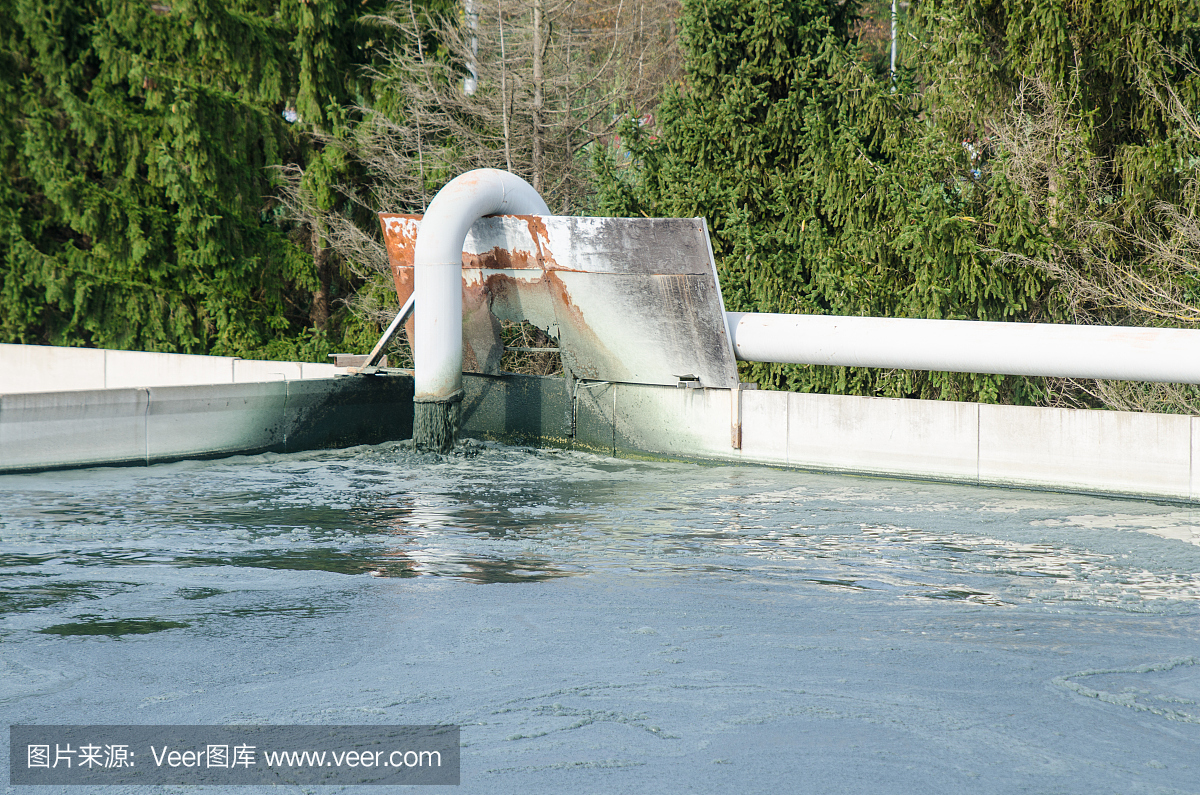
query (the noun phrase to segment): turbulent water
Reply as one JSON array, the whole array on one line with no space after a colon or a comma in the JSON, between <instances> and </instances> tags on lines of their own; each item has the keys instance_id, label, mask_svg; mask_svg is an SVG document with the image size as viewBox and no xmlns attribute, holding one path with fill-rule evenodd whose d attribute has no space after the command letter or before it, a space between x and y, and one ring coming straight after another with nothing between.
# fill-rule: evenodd
<instances>
[{"instance_id":1,"label":"turbulent water","mask_svg":"<svg viewBox=\"0 0 1200 795\"><path fill-rule=\"evenodd\" d=\"M633 462L572 453L467 444L442 457L393 444L342 451L0 477L0 723L8 724L462 724L462 792L1200 793L1200 515L1178 505L736 467Z\"/></svg>"}]
</instances>

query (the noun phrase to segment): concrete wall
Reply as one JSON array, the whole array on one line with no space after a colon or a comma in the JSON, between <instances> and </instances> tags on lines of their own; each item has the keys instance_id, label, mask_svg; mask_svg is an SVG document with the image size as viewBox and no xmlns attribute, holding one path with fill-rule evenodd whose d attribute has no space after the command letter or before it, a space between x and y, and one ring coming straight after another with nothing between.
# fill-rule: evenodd
<instances>
[{"instance_id":1,"label":"concrete wall","mask_svg":"<svg viewBox=\"0 0 1200 795\"><path fill-rule=\"evenodd\" d=\"M0 394L37 393L98 390L122 388L206 384L226 384L328 378L344 372L331 364L248 360L224 357L28 345L0 344Z\"/></svg>"},{"instance_id":2,"label":"concrete wall","mask_svg":"<svg viewBox=\"0 0 1200 795\"><path fill-rule=\"evenodd\" d=\"M464 378L463 435L511 443L568 447L617 456L740 462L821 470L1200 501L1200 417L753 391L741 391L742 448L730 447L730 428L737 391L569 381L557 378L469 375ZM119 463L143 464L183 458L344 446L411 438L412 378L400 375L331 377L333 366L0 344L0 472ZM36 393L31 389L53 384L60 390Z\"/></svg>"},{"instance_id":3,"label":"concrete wall","mask_svg":"<svg viewBox=\"0 0 1200 795\"><path fill-rule=\"evenodd\" d=\"M472 376L465 383L464 435L513 443L559 445L619 456L743 462L809 469L1200 501L1200 466L1194 472L1192 460L1200 460L1200 417L755 391L741 392L742 449L730 447L731 401L738 393L715 389L689 389L621 384L582 384L570 389L562 379Z\"/></svg>"},{"instance_id":4,"label":"concrete wall","mask_svg":"<svg viewBox=\"0 0 1200 795\"><path fill-rule=\"evenodd\" d=\"M144 464L181 459L274 451L282 452L377 443L412 437L412 378L404 376L350 376L342 378L225 384L150 387L0 395L0 473L107 464Z\"/></svg>"}]
</instances>

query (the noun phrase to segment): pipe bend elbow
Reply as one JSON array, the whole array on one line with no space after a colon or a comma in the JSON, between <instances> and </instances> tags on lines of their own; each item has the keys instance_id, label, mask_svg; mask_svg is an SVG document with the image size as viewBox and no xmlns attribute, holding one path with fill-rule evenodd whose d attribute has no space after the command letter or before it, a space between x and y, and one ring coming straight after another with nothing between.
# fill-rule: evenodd
<instances>
[{"instance_id":1,"label":"pipe bend elbow","mask_svg":"<svg viewBox=\"0 0 1200 795\"><path fill-rule=\"evenodd\" d=\"M461 259L462 245L472 225L481 218L495 214L517 215L526 214L549 215L550 211L543 199L525 180L509 172L496 169L478 169L460 175L443 187L430 203L422 220L414 251L414 265L458 263Z\"/></svg>"}]
</instances>

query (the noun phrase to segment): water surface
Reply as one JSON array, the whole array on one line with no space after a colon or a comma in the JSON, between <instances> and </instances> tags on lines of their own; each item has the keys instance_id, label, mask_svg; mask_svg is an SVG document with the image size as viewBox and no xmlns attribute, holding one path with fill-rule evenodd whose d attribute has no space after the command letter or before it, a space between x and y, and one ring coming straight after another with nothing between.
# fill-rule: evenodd
<instances>
[{"instance_id":1,"label":"water surface","mask_svg":"<svg viewBox=\"0 0 1200 795\"><path fill-rule=\"evenodd\" d=\"M581 454L466 444L447 457L417 454L404 445L0 477L0 715L5 723L381 723L457 723L463 726L462 792L1200 792L1200 518L1193 508L1169 504L737 467L632 462Z\"/></svg>"}]
</instances>

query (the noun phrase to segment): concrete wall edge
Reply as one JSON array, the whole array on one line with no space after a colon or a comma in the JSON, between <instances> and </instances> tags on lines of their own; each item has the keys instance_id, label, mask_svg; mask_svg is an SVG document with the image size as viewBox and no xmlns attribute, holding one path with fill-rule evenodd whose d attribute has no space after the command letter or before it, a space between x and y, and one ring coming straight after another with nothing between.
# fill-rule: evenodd
<instances>
[{"instance_id":1,"label":"concrete wall edge","mask_svg":"<svg viewBox=\"0 0 1200 795\"><path fill-rule=\"evenodd\" d=\"M573 389L564 379L513 375L467 376L472 417L462 435L531 445L585 450L627 458L758 465L817 472L1194 503L1200 503L1200 417L850 396L613 384L597 389ZM378 422L369 413L411 414L410 400L395 385L408 376L353 376L346 378L60 392L0 395L0 473L111 465L142 465L169 461L366 444L409 438L403 422ZM178 428L190 428L189 411L226 411L200 404L218 395L260 396L258 409L241 409L246 438L214 444L212 450L188 441L189 450L164 448L153 420L164 396L199 403L180 416ZM84 433L100 433L119 420L123 442L72 453L72 440ZM743 448L733 448L728 440L731 400L743 397ZM96 415L96 405L121 399L130 405L117 419ZM269 398L278 389L282 399Z\"/></svg>"}]
</instances>

